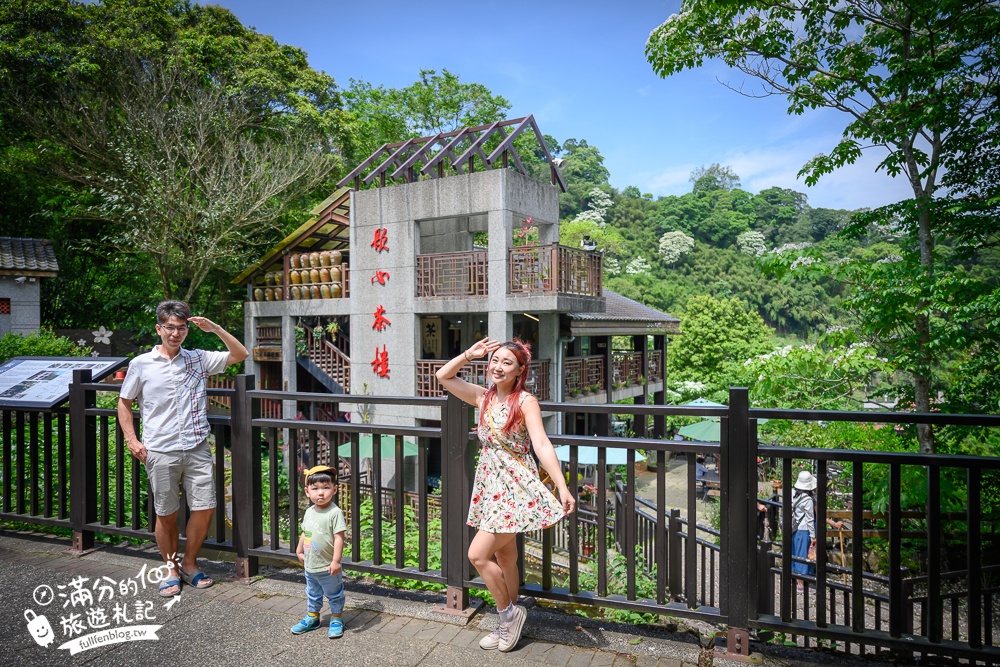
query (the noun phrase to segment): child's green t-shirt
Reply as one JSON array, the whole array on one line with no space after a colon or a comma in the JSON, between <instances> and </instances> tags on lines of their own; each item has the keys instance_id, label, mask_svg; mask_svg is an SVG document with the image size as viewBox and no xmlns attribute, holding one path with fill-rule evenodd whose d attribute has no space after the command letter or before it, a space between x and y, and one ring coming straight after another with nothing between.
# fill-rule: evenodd
<instances>
[{"instance_id":1,"label":"child's green t-shirt","mask_svg":"<svg viewBox=\"0 0 1000 667\"><path fill-rule=\"evenodd\" d=\"M306 511L302 521L302 535L304 539L305 570L309 572L318 572L327 571L333 558L334 552L334 534L341 532L346 532L346 523L343 512L335 503L331 503L321 510L314 505L309 507Z\"/></svg>"}]
</instances>

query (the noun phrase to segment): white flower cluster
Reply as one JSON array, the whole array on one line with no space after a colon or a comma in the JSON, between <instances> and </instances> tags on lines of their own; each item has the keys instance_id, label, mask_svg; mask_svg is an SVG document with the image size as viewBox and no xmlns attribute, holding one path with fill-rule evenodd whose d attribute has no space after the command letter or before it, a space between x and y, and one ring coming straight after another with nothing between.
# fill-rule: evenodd
<instances>
[{"instance_id":1,"label":"white flower cluster","mask_svg":"<svg viewBox=\"0 0 1000 667\"><path fill-rule=\"evenodd\" d=\"M648 272L652 267L644 257L640 255L628 263L625 268L626 274L632 275L636 275Z\"/></svg>"},{"instance_id":2,"label":"white flower cluster","mask_svg":"<svg viewBox=\"0 0 1000 667\"><path fill-rule=\"evenodd\" d=\"M818 258L804 256L800 256L794 260L790 267L791 270L794 270L798 268L821 262L822 261Z\"/></svg>"},{"instance_id":3,"label":"white flower cluster","mask_svg":"<svg viewBox=\"0 0 1000 667\"><path fill-rule=\"evenodd\" d=\"M574 222L592 222L601 228L605 228L605 216L608 209L615 205L609 194L599 188L594 188L587 194L590 198L590 209L581 213L574 218Z\"/></svg>"},{"instance_id":4,"label":"white flower cluster","mask_svg":"<svg viewBox=\"0 0 1000 667\"><path fill-rule=\"evenodd\" d=\"M617 276L621 271L620 263L616 258L608 256L603 257L603 268L606 273L612 276Z\"/></svg>"},{"instance_id":5,"label":"white flower cluster","mask_svg":"<svg viewBox=\"0 0 1000 667\"><path fill-rule=\"evenodd\" d=\"M896 263L902 261L903 259L900 255L891 254L874 262L877 264L887 264Z\"/></svg>"},{"instance_id":6,"label":"white flower cluster","mask_svg":"<svg viewBox=\"0 0 1000 667\"><path fill-rule=\"evenodd\" d=\"M680 231L672 231L664 234L660 237L658 249L663 261L669 264L673 264L695 247L695 240Z\"/></svg>"},{"instance_id":7,"label":"white flower cluster","mask_svg":"<svg viewBox=\"0 0 1000 667\"><path fill-rule=\"evenodd\" d=\"M800 251L812 245L811 243L805 242L800 243L787 243L770 251L776 254L781 254L790 251Z\"/></svg>"},{"instance_id":8,"label":"white flower cluster","mask_svg":"<svg viewBox=\"0 0 1000 667\"><path fill-rule=\"evenodd\" d=\"M761 256L766 250L765 237L761 232L754 230L749 230L742 233L737 237L736 242L737 248L741 253L757 257Z\"/></svg>"}]
</instances>

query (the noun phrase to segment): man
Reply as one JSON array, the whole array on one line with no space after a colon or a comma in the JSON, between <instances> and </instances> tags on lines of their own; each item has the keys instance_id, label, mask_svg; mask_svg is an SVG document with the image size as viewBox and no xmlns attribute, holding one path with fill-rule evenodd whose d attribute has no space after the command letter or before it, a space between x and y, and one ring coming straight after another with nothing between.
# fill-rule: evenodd
<instances>
[{"instance_id":1,"label":"man","mask_svg":"<svg viewBox=\"0 0 1000 667\"><path fill-rule=\"evenodd\" d=\"M169 597L180 594L181 580L197 588L206 588L215 583L196 566L198 553L207 533L215 506L214 465L208 441L206 378L221 372L229 365L241 362L248 356L247 350L235 337L207 318L191 316L189 307L181 301L163 301L156 308L157 331L162 343L132 360L121 389L118 407L119 422L130 453L145 465L156 514L155 533L158 548L171 573L159 586L160 596ZM181 349L190 324L218 335L228 349L223 352ZM180 509L179 487L183 484L191 512L186 527L186 549L182 560L176 561L179 539L177 516ZM141 442L135 432L132 410L134 400L138 400L143 425Z\"/></svg>"}]
</instances>

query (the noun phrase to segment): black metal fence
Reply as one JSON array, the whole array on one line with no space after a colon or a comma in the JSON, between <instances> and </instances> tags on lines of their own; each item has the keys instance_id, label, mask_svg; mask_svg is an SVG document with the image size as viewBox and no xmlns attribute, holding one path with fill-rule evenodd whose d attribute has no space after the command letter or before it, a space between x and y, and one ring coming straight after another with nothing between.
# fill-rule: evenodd
<instances>
[{"instance_id":1,"label":"black metal fence","mask_svg":"<svg viewBox=\"0 0 1000 667\"><path fill-rule=\"evenodd\" d=\"M520 539L522 554L538 561L538 577L522 590L539 598L629 611L698 619L729 626L729 652L747 653L748 631L781 633L808 647L821 640L839 650L862 654L887 651L908 656L942 656L976 664L1000 664L996 608L1000 578L999 528L982 515L983 494L1000 490L1000 458L760 446L756 430L757 419L1000 427L998 416L751 409L745 389L733 388L729 407L701 408L671 406L542 404L543 411L598 414L598 436L551 434L554 445L570 444L569 479L577 479L579 446L598 445L598 469L604 471L609 448L625 449L627 462L620 485L610 484L606 475L597 475L592 514L578 513L555 529L543 531L529 555ZM240 576L255 576L260 556L293 558L303 500L295 471L300 460L315 461L320 434L333 443L348 437L355 461L359 459L362 435L371 436L374 460L394 449L394 479L413 478L411 492L398 482L390 493L364 494L364 487L384 489L383 466L375 465L364 483L355 465L347 481L351 541L344 565L355 571L438 584L445 588L446 607L459 613L468 606L470 588L486 588L466 560L472 530L465 525L475 454L470 407L453 398L363 397L367 406L408 406L441 426L409 426L260 418L261 400L338 404L347 411L359 401L357 396L256 391L251 376L238 376L235 389L210 390L231 399L231 414L210 417L215 443L218 508L206 547L234 552ZM2 520L70 529L76 550L91 548L96 532L152 540L153 516L141 467L129 456L112 407L98 408L97 392L115 393L118 386L91 382L89 371L75 371L68 408L50 411L3 410ZM780 540L773 542L758 539L757 457L780 460L784 507L790 508L793 469L810 467L824 489L833 465L851 467L850 564L831 564L824 549L817 552L814 575L793 575L791 511L782 513ZM686 442L612 436L611 414L630 414L660 433L667 415L718 417L721 422L721 443ZM698 526L695 457L709 453L721 459L720 529ZM921 519L904 519L903 470L924 470L927 500ZM942 512L941 472L964 475L966 510L961 520ZM656 468L657 499L652 503L636 497L635 452L641 449ZM667 458L687 460L683 507L666 506ZM866 507L867 472L880 467L888 470L888 500L885 508ZM909 575L903 566L904 536L922 535L924 571ZM888 564L885 576L865 570L866 545L876 541L884 549ZM439 498L429 495L428 459L432 447L439 447L442 466ZM415 462L404 463L404 438L419 441ZM874 516L884 525L884 539L868 537ZM817 543L826 544L826 525L817 522ZM818 494L817 516L825 516L826 497ZM955 568L955 545L962 545L961 568ZM357 511L365 499L373 505L370 515Z\"/></svg>"}]
</instances>

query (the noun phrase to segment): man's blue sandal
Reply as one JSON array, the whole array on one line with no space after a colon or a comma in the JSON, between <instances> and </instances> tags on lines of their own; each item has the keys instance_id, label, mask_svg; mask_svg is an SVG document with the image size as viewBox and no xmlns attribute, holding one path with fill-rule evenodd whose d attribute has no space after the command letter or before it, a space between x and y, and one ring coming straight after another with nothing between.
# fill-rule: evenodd
<instances>
[{"instance_id":1,"label":"man's blue sandal","mask_svg":"<svg viewBox=\"0 0 1000 667\"><path fill-rule=\"evenodd\" d=\"M198 589L204 589L210 587L214 584L214 581L198 568L191 572L185 572L179 569L179 574L185 583Z\"/></svg>"},{"instance_id":2,"label":"man's blue sandal","mask_svg":"<svg viewBox=\"0 0 1000 667\"><path fill-rule=\"evenodd\" d=\"M343 636L344 628L342 618L338 617L332 617L330 621L328 636L330 638L339 638Z\"/></svg>"},{"instance_id":3,"label":"man's blue sandal","mask_svg":"<svg viewBox=\"0 0 1000 667\"><path fill-rule=\"evenodd\" d=\"M159 595L163 597L173 597L180 594L181 590L181 580L175 577L163 581L159 586ZM176 586L176 592L167 593L165 590Z\"/></svg>"}]
</instances>

